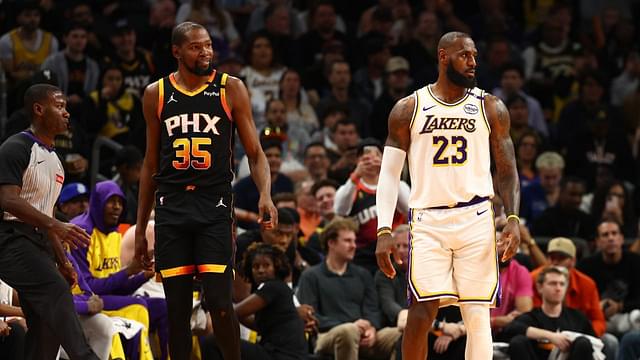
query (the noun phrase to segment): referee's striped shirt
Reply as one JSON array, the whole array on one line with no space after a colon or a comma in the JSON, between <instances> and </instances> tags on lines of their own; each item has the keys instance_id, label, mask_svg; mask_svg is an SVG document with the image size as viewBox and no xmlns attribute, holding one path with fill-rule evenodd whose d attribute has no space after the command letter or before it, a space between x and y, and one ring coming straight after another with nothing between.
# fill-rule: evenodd
<instances>
[{"instance_id":1,"label":"referee's striped shirt","mask_svg":"<svg viewBox=\"0 0 640 360\"><path fill-rule=\"evenodd\" d=\"M0 185L16 185L21 187L19 196L35 208L47 215L53 217L54 213L54 207L64 182L64 173L63 166L53 148L41 143L30 131L24 131L8 138L0 147ZM20 221L16 217L8 212L3 211L2 220Z\"/></svg>"}]
</instances>

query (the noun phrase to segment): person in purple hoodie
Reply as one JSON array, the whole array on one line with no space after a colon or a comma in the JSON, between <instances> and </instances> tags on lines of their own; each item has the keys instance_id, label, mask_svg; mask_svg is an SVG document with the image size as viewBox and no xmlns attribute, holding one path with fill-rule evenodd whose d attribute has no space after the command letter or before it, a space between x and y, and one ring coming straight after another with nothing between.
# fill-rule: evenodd
<instances>
[{"instance_id":1,"label":"person in purple hoodie","mask_svg":"<svg viewBox=\"0 0 640 360\"><path fill-rule=\"evenodd\" d=\"M78 279L82 278L94 293L101 296L114 295L130 295L155 274L151 271L145 271L140 267L134 265L122 269L120 258L120 253L122 236L117 230L125 205L125 198L119 186L114 181L104 181L96 184L95 188L91 193L88 211L72 219L71 223L75 224L84 229L91 237L90 245L86 248L71 250L71 254L77 265ZM157 329L163 360L167 358L168 350L168 326L166 302L163 298L146 298L140 298L145 303L149 313L150 333Z\"/></svg>"}]
</instances>

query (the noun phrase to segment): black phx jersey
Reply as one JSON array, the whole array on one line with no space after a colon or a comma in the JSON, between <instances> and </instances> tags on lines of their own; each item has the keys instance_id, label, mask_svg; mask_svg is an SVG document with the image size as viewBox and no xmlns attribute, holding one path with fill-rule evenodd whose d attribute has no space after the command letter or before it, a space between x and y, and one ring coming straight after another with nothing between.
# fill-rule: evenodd
<instances>
[{"instance_id":1,"label":"black phx jersey","mask_svg":"<svg viewBox=\"0 0 640 360\"><path fill-rule=\"evenodd\" d=\"M161 150L159 170L155 178L158 185L193 187L213 189L223 192L230 192L233 177L232 164L232 145L234 129L229 108L226 103L225 86L227 79L227 74L214 71L208 82L195 91L188 91L177 84L173 74L159 81L159 95L158 114L161 124Z\"/></svg>"}]
</instances>

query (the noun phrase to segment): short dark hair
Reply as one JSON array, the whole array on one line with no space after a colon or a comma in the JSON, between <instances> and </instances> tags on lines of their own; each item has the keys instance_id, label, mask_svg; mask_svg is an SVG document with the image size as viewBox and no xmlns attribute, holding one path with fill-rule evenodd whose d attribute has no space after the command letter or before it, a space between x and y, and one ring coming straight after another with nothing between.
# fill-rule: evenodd
<instances>
[{"instance_id":1,"label":"short dark hair","mask_svg":"<svg viewBox=\"0 0 640 360\"><path fill-rule=\"evenodd\" d=\"M39 83L31 86L27 89L24 95L24 108L27 114L32 117L33 115L33 106L35 103L42 102L48 99L51 93L58 92L62 92L58 87L48 84Z\"/></svg>"},{"instance_id":2,"label":"short dark hair","mask_svg":"<svg viewBox=\"0 0 640 360\"><path fill-rule=\"evenodd\" d=\"M71 21L71 22L66 23L64 27L63 34L65 36L69 34L71 32L75 30L81 30L88 31L87 27L83 24L75 21Z\"/></svg>"},{"instance_id":3,"label":"short dark hair","mask_svg":"<svg viewBox=\"0 0 640 360\"><path fill-rule=\"evenodd\" d=\"M575 176L563 176L560 182L560 187L561 191L565 190L567 185L570 183L579 184L586 188L586 184L585 180L579 177Z\"/></svg>"},{"instance_id":4,"label":"short dark hair","mask_svg":"<svg viewBox=\"0 0 640 360\"><path fill-rule=\"evenodd\" d=\"M358 226L355 221L349 218L336 217L325 227L320 235L320 243L325 253L328 251L328 242L337 239L340 231L345 230L353 231L356 234L358 230Z\"/></svg>"},{"instance_id":5,"label":"short dark hair","mask_svg":"<svg viewBox=\"0 0 640 360\"><path fill-rule=\"evenodd\" d=\"M338 189L340 185L334 180L332 179L326 178L328 179L323 179L318 181L314 183L311 189L311 194L315 196L317 192L320 189L324 187L333 187L334 189Z\"/></svg>"},{"instance_id":6,"label":"short dark hair","mask_svg":"<svg viewBox=\"0 0 640 360\"><path fill-rule=\"evenodd\" d=\"M549 266L543 269L542 269L536 278L536 283L542 285L544 282L547 274L551 273L560 275L564 276L568 283L569 279L569 275L567 271L557 266Z\"/></svg>"},{"instance_id":7,"label":"short dark hair","mask_svg":"<svg viewBox=\"0 0 640 360\"><path fill-rule=\"evenodd\" d=\"M505 105L509 108L514 104L518 102L522 102L523 103L528 107L527 101L525 97L517 93L515 93L507 98L505 102Z\"/></svg>"},{"instance_id":8,"label":"short dark hair","mask_svg":"<svg viewBox=\"0 0 640 360\"><path fill-rule=\"evenodd\" d=\"M273 195L272 199L273 203L277 205L278 202L285 201L285 202L292 201L297 205L297 199L296 195L290 192L281 192L274 195Z\"/></svg>"},{"instance_id":9,"label":"short dark hair","mask_svg":"<svg viewBox=\"0 0 640 360\"><path fill-rule=\"evenodd\" d=\"M280 140L271 138L264 138L264 137L260 139L260 143L263 150L264 151L265 151L270 148L278 148L282 153L282 143Z\"/></svg>"},{"instance_id":10,"label":"short dark hair","mask_svg":"<svg viewBox=\"0 0 640 360\"><path fill-rule=\"evenodd\" d=\"M244 254L242 264L243 275L252 285L256 286L255 280L252 273L253 262L258 255L261 255L270 257L274 265L275 273L276 278L283 280L290 274L291 270L289 260L284 252L280 249L270 244L260 242L256 242L248 247Z\"/></svg>"},{"instance_id":11,"label":"short dark hair","mask_svg":"<svg viewBox=\"0 0 640 360\"><path fill-rule=\"evenodd\" d=\"M521 65L514 62L509 62L502 66L501 71L501 76L505 76L503 75L508 71L513 71L517 72L520 76L520 77L524 79L524 70L522 66Z\"/></svg>"},{"instance_id":12,"label":"short dark hair","mask_svg":"<svg viewBox=\"0 0 640 360\"><path fill-rule=\"evenodd\" d=\"M340 120L337 122L335 124L330 130L331 133L335 133L335 132L340 125L344 126L348 126L352 125L357 129L358 128L356 123L353 119L347 118Z\"/></svg>"},{"instance_id":13,"label":"short dark hair","mask_svg":"<svg viewBox=\"0 0 640 360\"><path fill-rule=\"evenodd\" d=\"M325 153L327 149L326 147L322 141L314 141L310 143L305 146L303 157L306 157L308 154L309 149L313 147L322 147L325 151Z\"/></svg>"},{"instance_id":14,"label":"short dark hair","mask_svg":"<svg viewBox=\"0 0 640 360\"><path fill-rule=\"evenodd\" d=\"M621 235L624 237L623 227L621 223L616 219L610 216L606 216L597 223L596 230L596 238L599 237L599 230L598 230L601 225L605 223L611 223L616 224Z\"/></svg>"},{"instance_id":15,"label":"short dark hair","mask_svg":"<svg viewBox=\"0 0 640 360\"><path fill-rule=\"evenodd\" d=\"M182 45L187 38L187 33L193 30L197 29L201 29L206 30L203 26L194 22L187 21L179 24L175 26L172 32L171 39L171 44L178 46Z\"/></svg>"},{"instance_id":16,"label":"short dark hair","mask_svg":"<svg viewBox=\"0 0 640 360\"><path fill-rule=\"evenodd\" d=\"M131 145L126 145L116 152L115 159L115 166L125 165L127 167L133 167L143 162L143 156L141 152L135 146Z\"/></svg>"}]
</instances>

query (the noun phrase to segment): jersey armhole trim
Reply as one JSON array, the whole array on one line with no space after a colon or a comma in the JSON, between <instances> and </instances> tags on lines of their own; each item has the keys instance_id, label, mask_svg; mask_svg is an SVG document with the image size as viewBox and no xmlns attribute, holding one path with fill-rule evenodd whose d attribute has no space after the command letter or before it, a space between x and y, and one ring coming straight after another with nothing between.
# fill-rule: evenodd
<instances>
[{"instance_id":1,"label":"jersey armhole trim","mask_svg":"<svg viewBox=\"0 0 640 360\"><path fill-rule=\"evenodd\" d=\"M485 106L484 107L486 97L486 93L483 89L481 92L481 100L480 102L481 106L481 110L483 118L489 132L490 135L491 133L491 128L488 120L486 115Z\"/></svg>"},{"instance_id":2,"label":"jersey armhole trim","mask_svg":"<svg viewBox=\"0 0 640 360\"><path fill-rule=\"evenodd\" d=\"M162 119L161 118L161 114L163 109L164 101L164 80L162 77L158 82L158 97L157 112L158 120Z\"/></svg>"},{"instance_id":3,"label":"jersey armhole trim","mask_svg":"<svg viewBox=\"0 0 640 360\"><path fill-rule=\"evenodd\" d=\"M226 95L226 83L228 76L226 73L223 73L221 78L220 85L221 83L220 92L221 102L224 110L228 117L230 121L233 121L231 110L227 102Z\"/></svg>"},{"instance_id":4,"label":"jersey armhole trim","mask_svg":"<svg viewBox=\"0 0 640 360\"><path fill-rule=\"evenodd\" d=\"M414 106L412 115L409 127L409 129L411 129L417 114L418 110L418 105L419 99L417 90L416 92L415 90L413 94L414 98Z\"/></svg>"}]
</instances>

